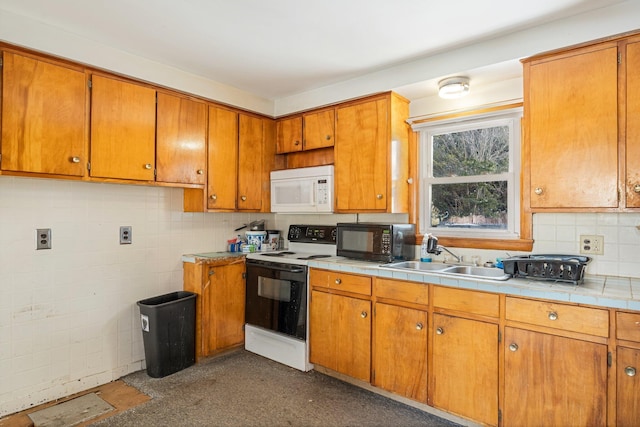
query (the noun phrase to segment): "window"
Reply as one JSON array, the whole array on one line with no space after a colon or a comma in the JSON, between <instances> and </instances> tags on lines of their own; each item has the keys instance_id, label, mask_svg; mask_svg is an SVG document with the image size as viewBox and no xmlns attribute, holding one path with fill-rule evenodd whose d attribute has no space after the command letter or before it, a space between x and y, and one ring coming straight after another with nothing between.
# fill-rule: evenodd
<instances>
[{"instance_id":1,"label":"window","mask_svg":"<svg viewBox=\"0 0 640 427\"><path fill-rule=\"evenodd\" d=\"M507 239L517 239L519 235L519 204L520 122L521 114L520 109L478 116L468 116L463 119L433 122L419 128L421 134L420 145L420 214L421 233L429 232L437 236Z\"/></svg>"}]
</instances>

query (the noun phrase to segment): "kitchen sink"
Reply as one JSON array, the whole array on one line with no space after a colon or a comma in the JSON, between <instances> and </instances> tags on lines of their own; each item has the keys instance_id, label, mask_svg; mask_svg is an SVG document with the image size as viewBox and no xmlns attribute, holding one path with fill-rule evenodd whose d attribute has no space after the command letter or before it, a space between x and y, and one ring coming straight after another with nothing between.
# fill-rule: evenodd
<instances>
[{"instance_id":1,"label":"kitchen sink","mask_svg":"<svg viewBox=\"0 0 640 427\"><path fill-rule=\"evenodd\" d=\"M463 265L456 265L432 262L408 261L380 265L380 268L395 270L418 272L431 272L446 275L459 276L503 281L511 278L502 269L496 268L482 267Z\"/></svg>"},{"instance_id":2,"label":"kitchen sink","mask_svg":"<svg viewBox=\"0 0 640 427\"><path fill-rule=\"evenodd\" d=\"M412 261L406 261L394 263L381 265L380 267L384 268L405 270L418 271L428 271L437 272L442 271L452 266L451 264L437 263L428 262Z\"/></svg>"},{"instance_id":3,"label":"kitchen sink","mask_svg":"<svg viewBox=\"0 0 640 427\"><path fill-rule=\"evenodd\" d=\"M481 267L461 265L456 265L442 270L442 273L460 275L468 277L482 278L484 279L501 280L501 281L509 279L511 277L509 275L505 274L503 270L498 268Z\"/></svg>"}]
</instances>

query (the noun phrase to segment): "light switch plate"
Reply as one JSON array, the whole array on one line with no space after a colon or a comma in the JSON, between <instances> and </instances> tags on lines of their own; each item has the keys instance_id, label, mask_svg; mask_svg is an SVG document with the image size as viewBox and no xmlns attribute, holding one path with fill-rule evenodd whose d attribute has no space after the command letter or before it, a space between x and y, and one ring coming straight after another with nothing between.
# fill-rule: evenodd
<instances>
[{"instance_id":1,"label":"light switch plate","mask_svg":"<svg viewBox=\"0 0 640 427\"><path fill-rule=\"evenodd\" d=\"M600 235L580 235L580 254L603 255L604 253L604 236Z\"/></svg>"}]
</instances>

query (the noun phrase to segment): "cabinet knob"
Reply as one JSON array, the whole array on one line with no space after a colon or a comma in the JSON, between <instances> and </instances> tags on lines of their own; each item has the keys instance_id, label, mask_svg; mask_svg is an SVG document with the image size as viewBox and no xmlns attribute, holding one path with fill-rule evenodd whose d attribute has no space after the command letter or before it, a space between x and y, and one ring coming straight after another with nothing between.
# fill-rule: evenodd
<instances>
[{"instance_id":1,"label":"cabinet knob","mask_svg":"<svg viewBox=\"0 0 640 427\"><path fill-rule=\"evenodd\" d=\"M423 329L423 324L420 322L416 324L416 329L420 331L421 330Z\"/></svg>"},{"instance_id":2,"label":"cabinet knob","mask_svg":"<svg viewBox=\"0 0 640 427\"><path fill-rule=\"evenodd\" d=\"M552 312L548 313L548 319L552 321L554 321L558 319L558 314L555 312Z\"/></svg>"},{"instance_id":3,"label":"cabinet knob","mask_svg":"<svg viewBox=\"0 0 640 427\"><path fill-rule=\"evenodd\" d=\"M634 192L636 193L640 193L640 184L636 184L634 187Z\"/></svg>"},{"instance_id":4,"label":"cabinet knob","mask_svg":"<svg viewBox=\"0 0 640 427\"><path fill-rule=\"evenodd\" d=\"M536 195L542 195L543 193L543 189L540 187L536 187L534 191Z\"/></svg>"},{"instance_id":5,"label":"cabinet knob","mask_svg":"<svg viewBox=\"0 0 640 427\"><path fill-rule=\"evenodd\" d=\"M217 200L217 196L216 194L212 194L211 196L210 194L210 198L213 200Z\"/></svg>"},{"instance_id":6,"label":"cabinet knob","mask_svg":"<svg viewBox=\"0 0 640 427\"><path fill-rule=\"evenodd\" d=\"M332 136L331 138L331 135L326 135L326 140L331 140Z\"/></svg>"},{"instance_id":7,"label":"cabinet knob","mask_svg":"<svg viewBox=\"0 0 640 427\"><path fill-rule=\"evenodd\" d=\"M248 200L247 199L247 197L243 195L242 197L241 195L241 200L244 201Z\"/></svg>"},{"instance_id":8,"label":"cabinet knob","mask_svg":"<svg viewBox=\"0 0 640 427\"><path fill-rule=\"evenodd\" d=\"M383 198L383 195L381 194L377 194L376 197L379 201L380 200Z\"/></svg>"},{"instance_id":9,"label":"cabinet knob","mask_svg":"<svg viewBox=\"0 0 640 427\"><path fill-rule=\"evenodd\" d=\"M366 311L362 311L360 315L361 315L361 319L362 317L363 319L367 317L368 313Z\"/></svg>"},{"instance_id":10,"label":"cabinet knob","mask_svg":"<svg viewBox=\"0 0 640 427\"><path fill-rule=\"evenodd\" d=\"M300 141L297 141L297 139L294 143L295 147L296 146L300 145Z\"/></svg>"},{"instance_id":11,"label":"cabinet knob","mask_svg":"<svg viewBox=\"0 0 640 427\"><path fill-rule=\"evenodd\" d=\"M148 170L152 169L152 165L148 163L144 165L144 168Z\"/></svg>"},{"instance_id":12,"label":"cabinet knob","mask_svg":"<svg viewBox=\"0 0 640 427\"><path fill-rule=\"evenodd\" d=\"M198 169L197 172L198 175L200 175L204 174L204 170L202 169Z\"/></svg>"},{"instance_id":13,"label":"cabinet knob","mask_svg":"<svg viewBox=\"0 0 640 427\"><path fill-rule=\"evenodd\" d=\"M407 179L407 183L411 185L411 183L412 185L414 181L413 178L411 178L411 177Z\"/></svg>"},{"instance_id":14,"label":"cabinet knob","mask_svg":"<svg viewBox=\"0 0 640 427\"><path fill-rule=\"evenodd\" d=\"M336 278L335 280L335 284L339 285L340 283L341 285L341 280L340 278Z\"/></svg>"},{"instance_id":15,"label":"cabinet knob","mask_svg":"<svg viewBox=\"0 0 640 427\"><path fill-rule=\"evenodd\" d=\"M212 269L210 269L208 273L209 276L211 276L215 274L215 271Z\"/></svg>"},{"instance_id":16,"label":"cabinet knob","mask_svg":"<svg viewBox=\"0 0 640 427\"><path fill-rule=\"evenodd\" d=\"M75 156L71 158L71 162L74 163L80 163L81 160L80 157Z\"/></svg>"},{"instance_id":17,"label":"cabinet knob","mask_svg":"<svg viewBox=\"0 0 640 427\"><path fill-rule=\"evenodd\" d=\"M509 345L509 350L513 352L516 352L519 348L517 344L515 343L513 343Z\"/></svg>"},{"instance_id":18,"label":"cabinet knob","mask_svg":"<svg viewBox=\"0 0 640 427\"><path fill-rule=\"evenodd\" d=\"M628 366L626 366L624 371L627 376L632 377L636 375L636 370L634 367Z\"/></svg>"},{"instance_id":19,"label":"cabinet knob","mask_svg":"<svg viewBox=\"0 0 640 427\"><path fill-rule=\"evenodd\" d=\"M442 327L438 327L436 330L436 334L441 335L445 334L444 333L444 329Z\"/></svg>"}]
</instances>

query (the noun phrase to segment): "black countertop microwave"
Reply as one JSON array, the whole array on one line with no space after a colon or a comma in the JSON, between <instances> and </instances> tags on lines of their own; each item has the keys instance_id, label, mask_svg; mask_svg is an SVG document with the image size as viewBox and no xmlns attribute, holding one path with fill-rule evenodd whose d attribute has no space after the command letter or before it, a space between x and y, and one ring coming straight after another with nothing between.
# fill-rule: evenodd
<instances>
[{"instance_id":1,"label":"black countertop microwave","mask_svg":"<svg viewBox=\"0 0 640 427\"><path fill-rule=\"evenodd\" d=\"M336 254L349 258L386 263L401 260L409 260L415 258L415 248L416 240L414 224L396 224L364 222L360 223L337 223Z\"/></svg>"}]
</instances>

